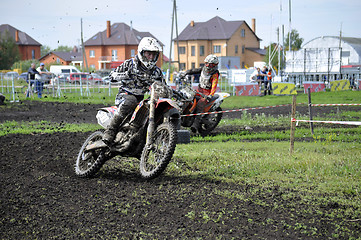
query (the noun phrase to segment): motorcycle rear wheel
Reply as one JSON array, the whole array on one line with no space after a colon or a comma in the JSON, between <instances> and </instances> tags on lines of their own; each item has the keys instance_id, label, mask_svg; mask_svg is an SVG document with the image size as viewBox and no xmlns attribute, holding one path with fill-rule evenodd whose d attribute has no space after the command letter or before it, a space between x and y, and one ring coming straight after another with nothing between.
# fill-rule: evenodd
<instances>
[{"instance_id":1,"label":"motorcycle rear wheel","mask_svg":"<svg viewBox=\"0 0 361 240\"><path fill-rule=\"evenodd\" d=\"M148 179L152 179L159 176L166 168L170 161L173 155L176 146L177 140L177 131L175 125L169 122L165 122L158 126L155 130L153 134L153 143L151 147L145 146L142 152L140 163L140 172L143 178Z\"/></svg>"},{"instance_id":2,"label":"motorcycle rear wheel","mask_svg":"<svg viewBox=\"0 0 361 240\"><path fill-rule=\"evenodd\" d=\"M198 129L198 132L201 134L199 135L205 136L211 133L217 126L221 120L222 118L222 113L217 113L213 114L205 115L201 120L200 125ZM219 107L214 111L219 112L221 112L223 108Z\"/></svg>"},{"instance_id":3,"label":"motorcycle rear wheel","mask_svg":"<svg viewBox=\"0 0 361 240\"><path fill-rule=\"evenodd\" d=\"M81 148L78 155L75 166L75 174L81 177L91 177L97 173L100 169L107 159L105 154L106 150L104 148L92 150L88 152L85 152L85 150L88 145L93 143L93 142L101 140L103 136L103 132L101 131L97 131L93 133L86 139Z\"/></svg>"}]
</instances>

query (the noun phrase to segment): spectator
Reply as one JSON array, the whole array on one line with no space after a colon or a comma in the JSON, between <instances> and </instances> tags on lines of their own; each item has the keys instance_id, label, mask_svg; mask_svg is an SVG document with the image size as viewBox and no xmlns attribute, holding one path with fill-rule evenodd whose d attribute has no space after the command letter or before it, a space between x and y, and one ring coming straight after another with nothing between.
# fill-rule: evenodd
<instances>
[{"instance_id":1,"label":"spectator","mask_svg":"<svg viewBox=\"0 0 361 240\"><path fill-rule=\"evenodd\" d=\"M263 74L259 67L257 67L255 71L251 74L250 79L251 82L257 82L260 87L261 87L261 84L264 83L264 78L266 75L266 73Z\"/></svg>"},{"instance_id":2,"label":"spectator","mask_svg":"<svg viewBox=\"0 0 361 240\"><path fill-rule=\"evenodd\" d=\"M264 95L267 95L267 91L269 96L270 95L271 95L272 86L271 84L273 76L272 75L272 69L273 68L269 67L267 74L265 78L264 87Z\"/></svg>"},{"instance_id":3,"label":"spectator","mask_svg":"<svg viewBox=\"0 0 361 240\"><path fill-rule=\"evenodd\" d=\"M265 82L267 78L267 74L268 70L266 66L263 66L261 72L260 70L260 74L259 76L260 82L261 84L265 84Z\"/></svg>"},{"instance_id":4,"label":"spectator","mask_svg":"<svg viewBox=\"0 0 361 240\"><path fill-rule=\"evenodd\" d=\"M28 70L28 78L27 78L29 82L29 89L28 89L26 97L30 97L31 87L35 82L35 87L36 85L36 77L37 73L39 76L39 72L35 69L35 63L31 63L31 67Z\"/></svg>"}]
</instances>

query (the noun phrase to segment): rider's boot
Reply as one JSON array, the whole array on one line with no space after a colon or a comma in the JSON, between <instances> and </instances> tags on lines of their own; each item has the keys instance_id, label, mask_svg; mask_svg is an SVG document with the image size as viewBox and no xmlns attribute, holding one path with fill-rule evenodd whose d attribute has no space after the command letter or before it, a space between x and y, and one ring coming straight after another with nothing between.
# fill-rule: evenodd
<instances>
[{"instance_id":1,"label":"rider's boot","mask_svg":"<svg viewBox=\"0 0 361 240\"><path fill-rule=\"evenodd\" d=\"M195 133L197 132L199 127L200 127L200 122L201 116L196 116L193 123L191 127L191 131L194 133Z\"/></svg>"},{"instance_id":2,"label":"rider's boot","mask_svg":"<svg viewBox=\"0 0 361 240\"><path fill-rule=\"evenodd\" d=\"M123 116L120 114L115 114L111 120L110 124L109 124L104 133L102 140L105 143L109 146L113 144L116 134L119 125L123 119Z\"/></svg>"}]
</instances>

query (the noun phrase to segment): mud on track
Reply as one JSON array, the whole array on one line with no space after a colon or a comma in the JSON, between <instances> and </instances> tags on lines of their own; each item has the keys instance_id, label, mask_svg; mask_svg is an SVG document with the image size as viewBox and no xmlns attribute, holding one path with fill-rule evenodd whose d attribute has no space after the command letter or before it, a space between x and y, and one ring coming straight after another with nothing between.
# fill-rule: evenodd
<instances>
[{"instance_id":1,"label":"mud on track","mask_svg":"<svg viewBox=\"0 0 361 240\"><path fill-rule=\"evenodd\" d=\"M0 172L1 176L0 187L1 191L0 210L0 239L109 239L113 238L126 239L251 239L318 239L332 238L335 222L343 222L348 228L360 233L360 225L340 219L328 219L324 216L317 215L307 205L297 204L300 200L296 191L293 199L284 199L283 195L294 190L281 191L277 186L267 189L262 187L245 184L233 184L197 178L172 176L166 172L161 177L151 181L142 180L137 171L123 168L114 161L110 161L96 178L84 179L75 176L73 167L78 150L89 133L56 133L55 134L9 135L0 137ZM11 120L21 121L38 120L73 123L95 123L96 108L102 106L62 103L25 102L12 108L0 108L0 122ZM323 212L344 207L336 203L322 206ZM286 108L273 113L271 109L269 114L289 114L290 108ZM312 228L316 228L319 235L311 236ZM306 208L308 214L303 213Z\"/></svg>"}]
</instances>

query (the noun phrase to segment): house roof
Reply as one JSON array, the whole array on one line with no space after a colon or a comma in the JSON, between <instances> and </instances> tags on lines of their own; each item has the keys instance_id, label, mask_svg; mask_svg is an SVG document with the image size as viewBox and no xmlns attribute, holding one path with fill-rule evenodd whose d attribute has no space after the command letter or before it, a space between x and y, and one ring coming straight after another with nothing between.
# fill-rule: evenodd
<instances>
[{"instance_id":1,"label":"house roof","mask_svg":"<svg viewBox=\"0 0 361 240\"><path fill-rule=\"evenodd\" d=\"M25 45L40 46L42 45L27 34L17 29L8 24L3 24L1 25L0 26L0 32L2 35L7 31L8 31L11 37L15 40L15 35L17 30L19 31L19 41L15 43L18 45Z\"/></svg>"},{"instance_id":2,"label":"house roof","mask_svg":"<svg viewBox=\"0 0 361 240\"><path fill-rule=\"evenodd\" d=\"M248 50L252 51L261 55L266 55L266 51L268 51L266 49L254 48L245 48Z\"/></svg>"},{"instance_id":3,"label":"house roof","mask_svg":"<svg viewBox=\"0 0 361 240\"><path fill-rule=\"evenodd\" d=\"M244 24L250 29L250 28L246 22L242 20L240 21L227 21L217 16L205 22L194 22L193 27L191 22L179 35L178 38L179 41L194 40L221 40L225 39L226 40L231 38L231 37L240 26ZM260 39L255 35L259 41ZM177 40L177 38L174 39Z\"/></svg>"},{"instance_id":4,"label":"house roof","mask_svg":"<svg viewBox=\"0 0 361 240\"><path fill-rule=\"evenodd\" d=\"M53 51L48 53L39 59L39 60L43 59L48 56L52 54L53 54L66 61L80 61L82 60L82 56L81 52L67 52L57 51Z\"/></svg>"},{"instance_id":5,"label":"house roof","mask_svg":"<svg viewBox=\"0 0 361 240\"><path fill-rule=\"evenodd\" d=\"M155 38L151 33L147 32L140 32L124 23L115 23L110 26L111 34L107 39L107 29L101 32L99 32L83 43L85 46L114 45L138 45L140 41L143 37L151 37ZM165 45L157 39L163 47Z\"/></svg>"}]
</instances>

